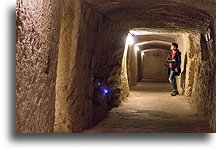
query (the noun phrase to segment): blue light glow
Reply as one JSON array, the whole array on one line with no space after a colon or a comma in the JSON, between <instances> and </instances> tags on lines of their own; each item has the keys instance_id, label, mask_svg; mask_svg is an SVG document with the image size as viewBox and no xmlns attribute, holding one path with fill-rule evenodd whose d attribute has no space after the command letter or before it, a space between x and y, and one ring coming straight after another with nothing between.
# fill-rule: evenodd
<instances>
[{"instance_id":1,"label":"blue light glow","mask_svg":"<svg viewBox=\"0 0 216 148\"><path fill-rule=\"evenodd\" d=\"M108 93L108 90L104 89L104 92L105 94Z\"/></svg>"},{"instance_id":2,"label":"blue light glow","mask_svg":"<svg viewBox=\"0 0 216 148\"><path fill-rule=\"evenodd\" d=\"M105 95L111 92L109 88L105 87L101 87L102 90L104 95Z\"/></svg>"},{"instance_id":3,"label":"blue light glow","mask_svg":"<svg viewBox=\"0 0 216 148\"><path fill-rule=\"evenodd\" d=\"M98 83L99 87L101 84L99 81Z\"/></svg>"}]
</instances>

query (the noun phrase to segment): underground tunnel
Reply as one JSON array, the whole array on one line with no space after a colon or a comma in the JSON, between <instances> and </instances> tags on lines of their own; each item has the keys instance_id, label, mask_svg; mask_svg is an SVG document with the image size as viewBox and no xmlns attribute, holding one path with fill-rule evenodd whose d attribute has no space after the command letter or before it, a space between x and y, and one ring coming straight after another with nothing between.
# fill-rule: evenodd
<instances>
[{"instance_id":1,"label":"underground tunnel","mask_svg":"<svg viewBox=\"0 0 216 148\"><path fill-rule=\"evenodd\" d=\"M214 0L180 0L144 0L51 0L44 1L34 0L16 0L16 133L66 133L89 132L177 132L204 133L215 132L215 4ZM171 88L168 79L166 60L167 56L170 51L170 45L174 42L178 43L181 54L181 74L176 78L178 90L180 94L174 97L170 96Z\"/></svg>"}]
</instances>

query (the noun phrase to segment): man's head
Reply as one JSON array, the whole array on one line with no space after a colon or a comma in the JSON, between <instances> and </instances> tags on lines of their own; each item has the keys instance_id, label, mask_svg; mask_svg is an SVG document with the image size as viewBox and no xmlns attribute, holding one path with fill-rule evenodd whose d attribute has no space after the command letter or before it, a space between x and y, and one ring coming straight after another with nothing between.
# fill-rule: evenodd
<instances>
[{"instance_id":1,"label":"man's head","mask_svg":"<svg viewBox=\"0 0 216 148\"><path fill-rule=\"evenodd\" d=\"M178 44L176 43L172 43L171 48L170 46L171 50L175 50L178 49Z\"/></svg>"}]
</instances>

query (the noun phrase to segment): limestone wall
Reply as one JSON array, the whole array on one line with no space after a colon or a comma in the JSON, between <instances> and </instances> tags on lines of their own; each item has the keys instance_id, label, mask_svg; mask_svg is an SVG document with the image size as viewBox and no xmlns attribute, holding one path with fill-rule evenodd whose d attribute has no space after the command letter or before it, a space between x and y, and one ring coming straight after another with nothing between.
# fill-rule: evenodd
<instances>
[{"instance_id":1,"label":"limestone wall","mask_svg":"<svg viewBox=\"0 0 216 148\"><path fill-rule=\"evenodd\" d=\"M129 86L135 86L137 84L138 74L138 52L134 46L129 46L127 58L127 71Z\"/></svg>"},{"instance_id":2,"label":"limestone wall","mask_svg":"<svg viewBox=\"0 0 216 148\"><path fill-rule=\"evenodd\" d=\"M206 32L206 33L189 34L189 39L190 47L188 53L188 63L186 73L186 89L185 94L190 97L191 103L194 106L202 113L206 114L208 116L210 124L210 125L214 131L215 129L215 89L214 85L215 77L214 78L215 72L215 44L214 29L212 24L211 24Z\"/></svg>"},{"instance_id":3,"label":"limestone wall","mask_svg":"<svg viewBox=\"0 0 216 148\"><path fill-rule=\"evenodd\" d=\"M142 78L145 79L150 79L158 81L168 81L168 74L167 67L163 65L166 63L166 59L168 55L168 51L164 50L156 50L154 51L143 52L146 53L143 56Z\"/></svg>"},{"instance_id":4,"label":"limestone wall","mask_svg":"<svg viewBox=\"0 0 216 148\"><path fill-rule=\"evenodd\" d=\"M35 1L26 1L18 0L16 13L17 31L17 58L16 72L17 78L16 90L17 96L17 132L25 133L39 132L78 132L95 124L106 117L109 110L114 106L118 106L121 102L128 94L128 87L127 78L125 66L126 60L123 60L127 30L119 30L119 25L115 22L113 22L90 5L84 1L78 0L73 1L67 0L45 1L47 2Z\"/></svg>"},{"instance_id":5,"label":"limestone wall","mask_svg":"<svg viewBox=\"0 0 216 148\"><path fill-rule=\"evenodd\" d=\"M185 95L191 97L192 90L194 82L194 79L195 69L198 64L199 52L200 45L199 40L199 33L190 33L188 36L188 43L187 60L186 74L185 81Z\"/></svg>"},{"instance_id":6,"label":"limestone wall","mask_svg":"<svg viewBox=\"0 0 216 148\"><path fill-rule=\"evenodd\" d=\"M121 94L119 99L121 100L125 100L125 99L129 94L129 88L128 77L127 70L128 72L127 66L127 62L128 64L127 59L128 61L127 57L129 56L127 56L129 48L130 48L128 44L128 42L127 44L125 40L125 46L122 58L121 66L120 81ZM121 103L117 104L120 105L120 104Z\"/></svg>"},{"instance_id":7,"label":"limestone wall","mask_svg":"<svg viewBox=\"0 0 216 148\"><path fill-rule=\"evenodd\" d=\"M119 106L122 101L128 96L129 92L127 71L129 70L129 83L134 85L140 76L137 65L137 53L130 50L132 56L128 59L129 67L127 70L127 52L128 48L125 44L127 34L130 27L122 28L118 21L112 21L103 13L96 9L90 4L82 0L57 0L53 1L49 0L44 1L34 0L17 0L16 13L16 110L16 129L18 133L49 133L53 132L62 133L78 132L83 129L91 127L106 117L109 110L114 107ZM214 25L212 22L204 33L196 32L186 34L182 34L175 38L175 42L179 43L179 48L182 54L181 76L177 77L178 90L189 97L192 105L200 111L208 116L212 129L215 128L215 57L215 42ZM142 72L144 78L167 80L167 69L163 66L163 62L168 54L161 53L157 58L146 54L144 59L143 69L148 71ZM158 65L150 65L159 60ZM146 66L145 62L150 62L148 66Z\"/></svg>"},{"instance_id":8,"label":"limestone wall","mask_svg":"<svg viewBox=\"0 0 216 148\"><path fill-rule=\"evenodd\" d=\"M70 108L70 106L68 103L68 99L67 99L72 92L73 94L73 90L69 88L71 83L75 76L75 64L77 52L77 42L80 20L81 11L80 7L80 2L76 0L75 1L65 0L64 0L62 4L61 24L60 35L59 47L58 62L57 72L56 87L55 113L55 123L54 130L59 133L62 132L72 132L73 123L72 121L72 117L69 112Z\"/></svg>"},{"instance_id":9,"label":"limestone wall","mask_svg":"<svg viewBox=\"0 0 216 148\"><path fill-rule=\"evenodd\" d=\"M55 107L55 90L57 63L59 36L60 24L61 18L59 17L61 9L61 0L54 0L56 1L48 0L44 1L36 0L17 0L16 13L16 84L16 129L18 133L46 133L53 132L54 119Z\"/></svg>"},{"instance_id":10,"label":"limestone wall","mask_svg":"<svg viewBox=\"0 0 216 148\"><path fill-rule=\"evenodd\" d=\"M55 132L78 132L83 129L88 128L97 123L106 117L109 110L114 106L120 104L122 97L125 97L125 92L121 84L121 66L125 42L119 41L118 36L115 32L120 32L117 24L109 20L105 15L101 14L87 3L83 1L77 0L73 1L65 0L64 7L62 11L62 19L60 41L60 50L58 60L57 92L56 103L56 117ZM106 94L104 92L104 88L107 88L110 92ZM119 37L122 37L125 32L123 30Z\"/></svg>"},{"instance_id":11,"label":"limestone wall","mask_svg":"<svg viewBox=\"0 0 216 148\"><path fill-rule=\"evenodd\" d=\"M180 76L176 76L177 86L179 93L184 94L185 94L185 89L187 81L186 80L186 70L188 69L186 69L188 61L188 56L187 54L190 47L189 43L188 34L189 33L183 33L176 36L175 41L178 45L179 46L178 48L181 52L181 72Z\"/></svg>"},{"instance_id":12,"label":"limestone wall","mask_svg":"<svg viewBox=\"0 0 216 148\"><path fill-rule=\"evenodd\" d=\"M124 101L129 94L129 88L127 72L127 55L128 47L129 46L125 45L128 32L127 30L118 30L116 34L115 35L115 39L112 45L112 56L110 68L110 72L109 72L107 80L109 86L112 91L112 93L113 99L112 97L111 105L114 107L116 107L120 105L122 101Z\"/></svg>"},{"instance_id":13,"label":"limestone wall","mask_svg":"<svg viewBox=\"0 0 216 148\"><path fill-rule=\"evenodd\" d=\"M216 73L215 71L214 79L213 94L212 105L212 109L211 124L214 132L216 132ZM216 53L216 20L214 20L214 28L213 26L214 30L214 36L213 34L214 46L213 44L215 51L215 55ZM215 61L215 66L216 64L216 59Z\"/></svg>"}]
</instances>

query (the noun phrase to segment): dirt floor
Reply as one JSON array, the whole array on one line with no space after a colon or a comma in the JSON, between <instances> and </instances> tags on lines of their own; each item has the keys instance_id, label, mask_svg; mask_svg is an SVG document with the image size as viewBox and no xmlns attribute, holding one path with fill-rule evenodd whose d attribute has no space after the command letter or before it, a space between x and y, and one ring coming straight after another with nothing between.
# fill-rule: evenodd
<instances>
[{"instance_id":1,"label":"dirt floor","mask_svg":"<svg viewBox=\"0 0 216 148\"><path fill-rule=\"evenodd\" d=\"M126 102L123 102L121 106L117 108L112 109L109 113L107 118L101 122L91 129L85 130L82 132L93 133L174 133L178 132L185 133L198 133L211 132L211 131L208 125L208 121L206 117L200 114L189 105L188 98L182 95L175 96L171 96L171 87L169 83L160 82L156 83L150 82L139 82L137 86L131 88L129 97Z\"/></svg>"}]
</instances>

